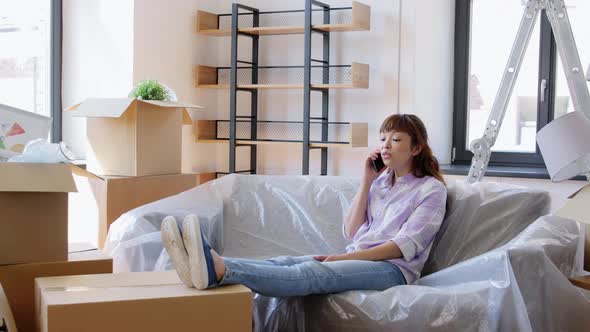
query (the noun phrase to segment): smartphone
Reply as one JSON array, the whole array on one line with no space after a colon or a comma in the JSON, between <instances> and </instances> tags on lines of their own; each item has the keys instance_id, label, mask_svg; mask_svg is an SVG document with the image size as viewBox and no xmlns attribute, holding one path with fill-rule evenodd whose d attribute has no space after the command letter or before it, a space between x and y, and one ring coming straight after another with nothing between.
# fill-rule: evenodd
<instances>
[{"instance_id":1,"label":"smartphone","mask_svg":"<svg viewBox=\"0 0 590 332\"><path fill-rule=\"evenodd\" d=\"M383 168L384 167L385 167L381 154L379 152L377 159L373 160L372 160L374 168L376 172L380 172Z\"/></svg>"}]
</instances>

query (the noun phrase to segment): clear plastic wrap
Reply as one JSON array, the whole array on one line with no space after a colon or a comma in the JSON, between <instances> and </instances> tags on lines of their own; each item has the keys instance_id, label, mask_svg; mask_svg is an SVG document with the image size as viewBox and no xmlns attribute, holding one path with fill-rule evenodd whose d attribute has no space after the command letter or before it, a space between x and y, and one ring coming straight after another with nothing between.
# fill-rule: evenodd
<instances>
[{"instance_id":1,"label":"clear plastic wrap","mask_svg":"<svg viewBox=\"0 0 590 332\"><path fill-rule=\"evenodd\" d=\"M517 330L522 331L578 330L590 323L590 293L572 286L566 278L579 270L581 236L576 223L570 220L545 215L549 202L547 193L504 184L459 182L450 184L447 217L436 239L423 277L411 285L394 287L383 292L353 291L337 294L287 298L270 298L255 294L253 318L255 331L388 331L392 330L475 331ZM173 215L180 219L189 214L198 214L213 248L228 257L264 258L281 255L341 253L349 242L342 237L341 223L359 184L358 180L337 177L266 176L230 175L169 198L136 209L125 214L112 225L106 243L106 250L113 256L115 272L172 269L161 243L159 226L164 216Z\"/></svg>"}]
</instances>

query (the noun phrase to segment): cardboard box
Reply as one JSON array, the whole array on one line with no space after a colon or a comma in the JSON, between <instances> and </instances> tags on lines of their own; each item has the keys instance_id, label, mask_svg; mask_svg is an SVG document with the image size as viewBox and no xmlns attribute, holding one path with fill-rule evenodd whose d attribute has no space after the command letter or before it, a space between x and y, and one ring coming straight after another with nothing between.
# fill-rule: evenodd
<instances>
[{"instance_id":1,"label":"cardboard box","mask_svg":"<svg viewBox=\"0 0 590 332\"><path fill-rule=\"evenodd\" d=\"M24 264L0 266L0 284L2 284L11 307L18 331L34 331L35 313L34 301L35 297L34 288L34 278L44 277L87 274L108 273L112 273L112 259L101 251L97 250L89 250L91 251L76 252L70 253L67 261L60 262Z\"/></svg>"},{"instance_id":2,"label":"cardboard box","mask_svg":"<svg viewBox=\"0 0 590 332\"><path fill-rule=\"evenodd\" d=\"M201 291L186 286L179 280L175 270L165 272L150 272L103 275L93 275L36 279L36 299L38 331L51 332L83 331L87 332L168 331L252 331L252 292L242 285L227 286Z\"/></svg>"},{"instance_id":3,"label":"cardboard box","mask_svg":"<svg viewBox=\"0 0 590 332\"><path fill-rule=\"evenodd\" d=\"M200 175L194 174L180 174L138 177L126 177L98 176L78 168L74 168L74 176L79 192L71 200L77 199L76 203L84 208L76 213L71 214L72 221L81 218L88 218L93 213L98 216L98 246L102 248L106 239L110 225L123 214L133 209L164 198L175 195L195 187L200 184Z\"/></svg>"},{"instance_id":4,"label":"cardboard box","mask_svg":"<svg viewBox=\"0 0 590 332\"><path fill-rule=\"evenodd\" d=\"M586 270L590 270L590 185L587 185L582 188L568 197L567 202L554 215L574 220L581 223L585 224L584 268Z\"/></svg>"},{"instance_id":5,"label":"cardboard box","mask_svg":"<svg viewBox=\"0 0 590 332\"><path fill-rule=\"evenodd\" d=\"M90 98L68 109L74 116L87 118L87 169L91 172L98 175L129 176L141 176L171 174L181 173L182 131L183 123L193 124L186 108L201 108L200 106L188 104L159 101L146 101L129 98Z\"/></svg>"},{"instance_id":6,"label":"cardboard box","mask_svg":"<svg viewBox=\"0 0 590 332\"><path fill-rule=\"evenodd\" d=\"M1 284L0 285L0 331L5 332L16 331L16 325L14 321L11 309Z\"/></svg>"},{"instance_id":7,"label":"cardboard box","mask_svg":"<svg viewBox=\"0 0 590 332\"><path fill-rule=\"evenodd\" d=\"M76 188L71 172L71 166L66 164L0 163L0 241L1 245L0 256L0 265L50 261L62 261L67 259L68 225L68 192L75 192Z\"/></svg>"}]
</instances>

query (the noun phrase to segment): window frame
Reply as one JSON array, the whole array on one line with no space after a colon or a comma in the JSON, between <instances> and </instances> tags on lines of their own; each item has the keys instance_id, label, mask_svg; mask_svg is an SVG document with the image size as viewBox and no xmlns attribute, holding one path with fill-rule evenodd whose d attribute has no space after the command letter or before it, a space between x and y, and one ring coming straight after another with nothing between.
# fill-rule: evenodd
<instances>
[{"instance_id":1,"label":"window frame","mask_svg":"<svg viewBox=\"0 0 590 332\"><path fill-rule=\"evenodd\" d=\"M62 141L62 102L61 98L62 90L62 20L63 22L62 0L51 0L51 10L50 47L50 71L49 75L50 79L50 112L52 120L51 133L51 142L56 143Z\"/></svg>"},{"instance_id":2,"label":"window frame","mask_svg":"<svg viewBox=\"0 0 590 332\"><path fill-rule=\"evenodd\" d=\"M472 0L456 0L455 15L455 43L454 76L454 100L452 150L451 163L461 165L470 164L474 154L466 148L467 144L467 126L469 91L471 36ZM539 97L537 101L537 132L553 119L554 106L556 46L550 23L543 10L536 24L540 24L540 34L538 82L538 96L540 96L540 83L543 78L547 81L545 101L541 102ZM535 153L517 152L491 152L489 166L532 167L546 168L537 144ZM518 30L514 30L515 37Z\"/></svg>"}]
</instances>

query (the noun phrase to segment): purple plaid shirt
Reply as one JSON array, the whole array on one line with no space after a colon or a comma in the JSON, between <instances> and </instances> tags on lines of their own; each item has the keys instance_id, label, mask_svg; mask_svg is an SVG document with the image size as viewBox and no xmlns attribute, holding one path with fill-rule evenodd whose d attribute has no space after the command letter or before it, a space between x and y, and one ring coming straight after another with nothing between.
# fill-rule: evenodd
<instances>
[{"instance_id":1,"label":"purple plaid shirt","mask_svg":"<svg viewBox=\"0 0 590 332\"><path fill-rule=\"evenodd\" d=\"M434 238L440 227L445 215L447 192L446 186L435 178L430 176L419 178L410 173L396 179L396 183L392 186L392 172L386 170L372 184L368 197L367 219L354 236L350 245L346 249L347 253L367 249L384 243L388 241L394 241L400 249L403 256L389 261L399 267L404 275L408 284L412 283L420 277L421 271L428 257Z\"/></svg>"}]
</instances>

